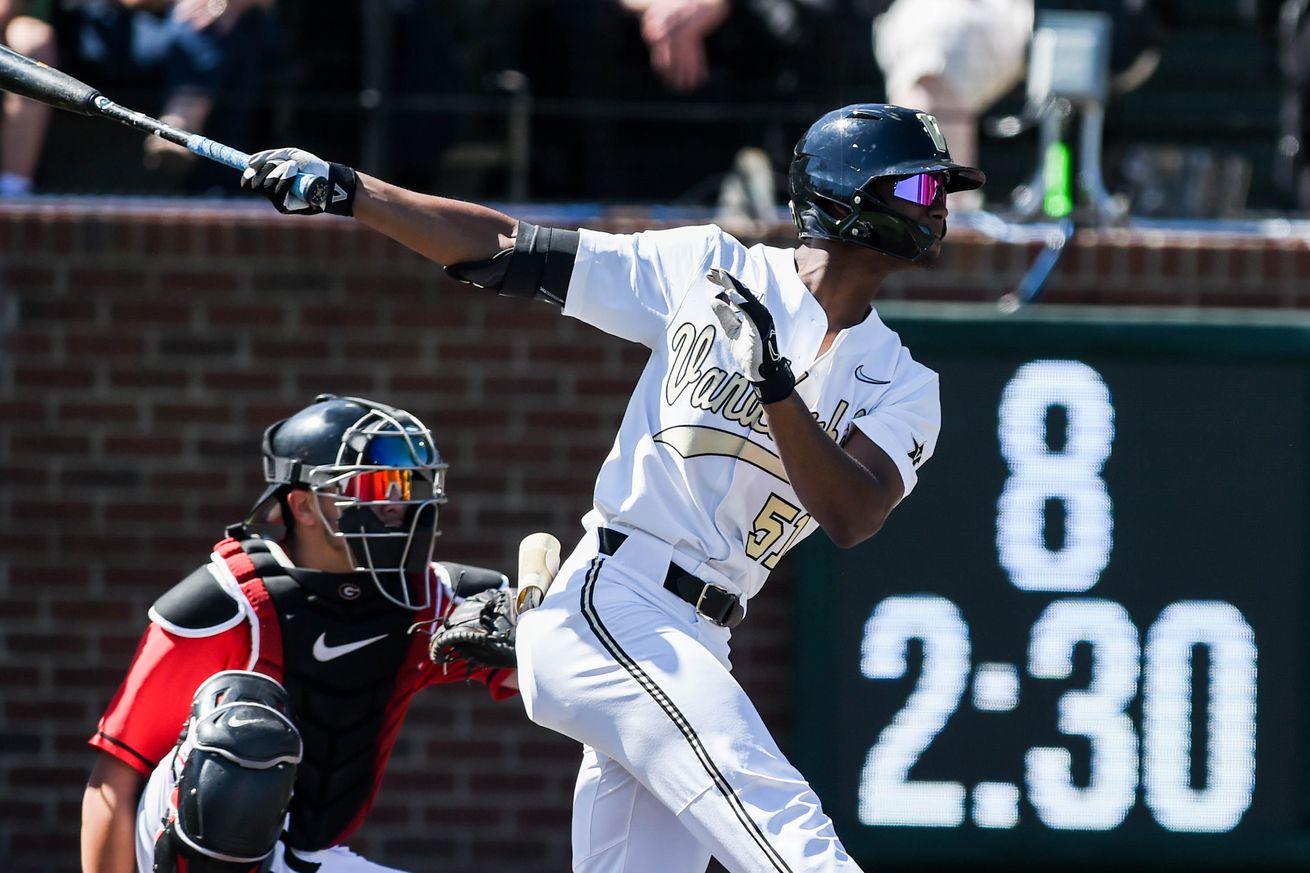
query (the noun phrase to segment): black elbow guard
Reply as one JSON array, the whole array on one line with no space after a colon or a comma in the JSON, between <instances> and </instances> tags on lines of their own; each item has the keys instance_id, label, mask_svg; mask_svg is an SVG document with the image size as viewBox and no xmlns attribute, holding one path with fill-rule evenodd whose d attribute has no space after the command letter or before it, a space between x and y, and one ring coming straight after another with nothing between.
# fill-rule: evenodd
<instances>
[{"instance_id":1,"label":"black elbow guard","mask_svg":"<svg viewBox=\"0 0 1310 873\"><path fill-rule=\"evenodd\" d=\"M444 269L447 274L458 281L493 290L502 295L544 300L563 306L579 244L579 232L547 228L520 221L517 228L514 248L503 250L487 260L450 265Z\"/></svg>"}]
</instances>

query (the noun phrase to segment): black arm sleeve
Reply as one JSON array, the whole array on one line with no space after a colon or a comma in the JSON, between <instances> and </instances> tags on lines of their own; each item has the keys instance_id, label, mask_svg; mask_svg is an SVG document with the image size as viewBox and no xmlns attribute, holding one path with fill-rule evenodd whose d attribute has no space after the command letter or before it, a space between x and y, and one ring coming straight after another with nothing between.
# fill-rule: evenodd
<instances>
[{"instance_id":1,"label":"black arm sleeve","mask_svg":"<svg viewBox=\"0 0 1310 873\"><path fill-rule=\"evenodd\" d=\"M458 281L493 290L502 295L544 300L562 306L565 300L579 243L579 232L554 228L546 228L520 221L517 226L514 248L500 251L490 259L447 266L445 272Z\"/></svg>"}]
</instances>

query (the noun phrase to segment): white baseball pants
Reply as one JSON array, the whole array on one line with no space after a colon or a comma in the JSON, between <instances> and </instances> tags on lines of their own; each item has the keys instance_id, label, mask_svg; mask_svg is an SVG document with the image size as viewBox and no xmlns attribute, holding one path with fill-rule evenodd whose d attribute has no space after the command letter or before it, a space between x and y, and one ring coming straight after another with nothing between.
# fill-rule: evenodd
<instances>
[{"instance_id":1,"label":"white baseball pants","mask_svg":"<svg viewBox=\"0 0 1310 873\"><path fill-rule=\"evenodd\" d=\"M584 755L575 791L573 815L573 869L579 873L692 873L705 870L711 855L733 873L799 873L813 871L860 871L841 845L818 799L801 774L781 754L750 700L730 673L727 630L707 621L661 585L673 553L672 546L636 531L609 557L598 554L595 534L590 532L564 565L542 605L522 617L517 633L520 691L532 720L584 743Z\"/></svg>"}]
</instances>

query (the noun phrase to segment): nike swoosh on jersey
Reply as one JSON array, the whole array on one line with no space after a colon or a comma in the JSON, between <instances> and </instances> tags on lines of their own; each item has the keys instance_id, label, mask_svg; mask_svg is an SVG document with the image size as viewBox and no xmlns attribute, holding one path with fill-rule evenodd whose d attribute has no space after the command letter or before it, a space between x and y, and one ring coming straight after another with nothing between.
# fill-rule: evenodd
<instances>
[{"instance_id":1,"label":"nike swoosh on jersey","mask_svg":"<svg viewBox=\"0 0 1310 873\"><path fill-rule=\"evenodd\" d=\"M365 639L337 645L328 645L325 638L326 634L322 632L313 645L312 653L314 658L321 662L326 662L356 651L385 638L388 634L383 634Z\"/></svg>"},{"instance_id":2,"label":"nike swoosh on jersey","mask_svg":"<svg viewBox=\"0 0 1310 873\"><path fill-rule=\"evenodd\" d=\"M890 380L884 380L876 379L865 374L862 364L857 366L854 372L854 376L858 380L869 384L882 385L890 384Z\"/></svg>"}]
</instances>

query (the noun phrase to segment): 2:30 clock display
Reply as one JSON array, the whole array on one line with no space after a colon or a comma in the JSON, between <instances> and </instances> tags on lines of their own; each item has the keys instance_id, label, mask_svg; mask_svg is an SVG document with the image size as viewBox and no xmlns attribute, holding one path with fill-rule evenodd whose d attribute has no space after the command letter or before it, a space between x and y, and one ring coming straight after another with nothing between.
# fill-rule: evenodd
<instances>
[{"instance_id":1,"label":"2:30 clock display","mask_svg":"<svg viewBox=\"0 0 1310 873\"><path fill-rule=\"evenodd\" d=\"M875 539L853 550L839 551L819 539L798 549L798 707L796 760L816 786L848 847L872 865L983 861L1031 866L1097 857L1143 868L1244 866L1310 859L1305 761L1306 484L1304 459L1310 330L1301 326L1149 323L1100 315L1097 320L904 318L893 322L914 354L942 376L943 433L917 489Z\"/></svg>"}]
</instances>

